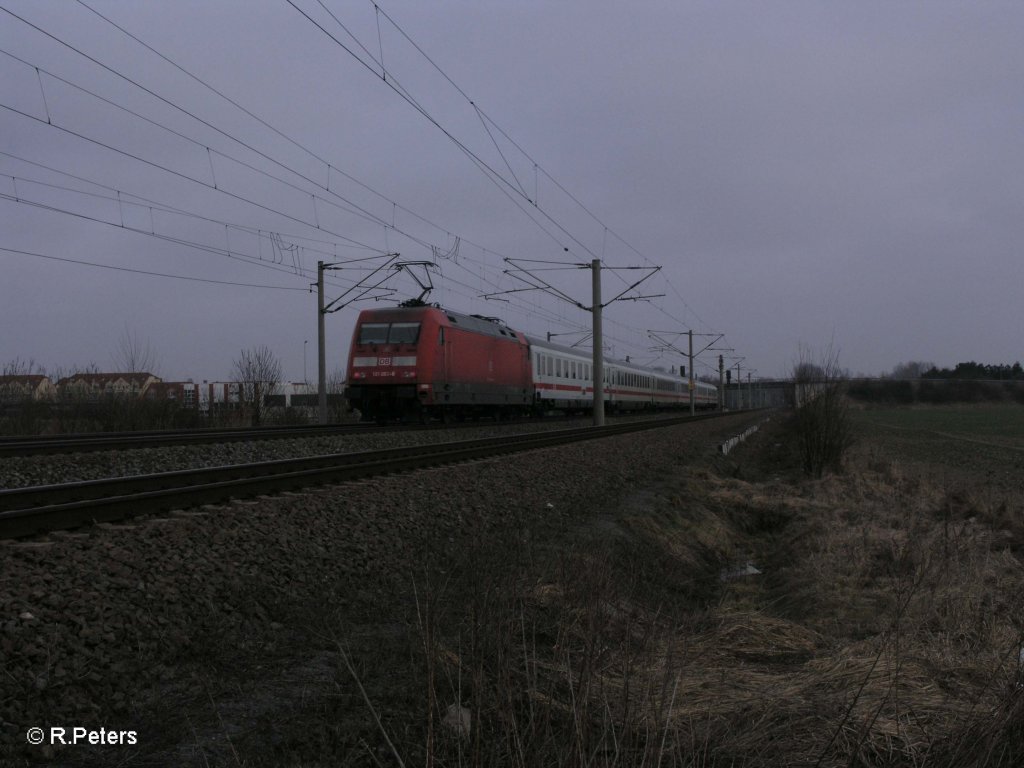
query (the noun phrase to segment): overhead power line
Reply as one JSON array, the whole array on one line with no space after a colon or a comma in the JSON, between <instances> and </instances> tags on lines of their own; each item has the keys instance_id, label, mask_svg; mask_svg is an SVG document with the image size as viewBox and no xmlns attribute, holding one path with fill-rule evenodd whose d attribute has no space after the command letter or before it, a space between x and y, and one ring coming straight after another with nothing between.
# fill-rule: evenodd
<instances>
[{"instance_id":1,"label":"overhead power line","mask_svg":"<svg viewBox=\"0 0 1024 768\"><path fill-rule=\"evenodd\" d=\"M432 115L399 83L393 72L389 71L383 63L383 54L379 61L348 27L319 0L316 1L365 53L366 60L290 0L285 1L294 8L346 52L379 78L425 118L439 129L466 154L491 181L497 183L503 193L546 234L557 242L558 238L531 215L515 198L516 195L537 210L561 232L594 258L598 256L578 238L539 205L536 191L532 197L526 191L494 137L491 127L520 152L523 157L532 164L535 173L539 172L609 234L636 254L648 264L653 266L652 260L610 227L538 162L472 99L438 63L374 0L373 5L376 12L387 20L472 108L481 121L487 134L509 172L511 179L507 178L473 151ZM703 326L707 325L687 303L678 289L664 273L663 278L684 307ZM670 313L662 309L663 313L676 320Z\"/></svg>"},{"instance_id":2,"label":"overhead power line","mask_svg":"<svg viewBox=\"0 0 1024 768\"><path fill-rule=\"evenodd\" d=\"M449 237L453 236L450 230L420 215L395 201L352 176L276 128L239 103L158 51L127 30L97 11L81 0L78 0L79 4L157 56L238 109L271 131L324 165L326 170L326 180L325 184L300 172L252 145L219 128L213 123L200 117L193 112L160 95L130 77L30 22L5 8L0 7L3 11L104 69L184 114L258 156L282 168L316 189L324 190L330 197L343 201L346 205L340 205L317 194L267 172L265 170L209 146L204 142L180 133L172 132L184 139L206 150L211 159L213 154L252 170L304 194L309 194L313 205L312 221L288 215L233 193L226 193L232 197L286 217L304 226L333 235L340 239L356 242L338 233L321 227L316 210L318 202L335 207L347 213L359 216L370 222L384 227L385 232L390 229L416 243L429 248L435 253L441 250L437 245L428 242L397 226L393 217L389 220L384 216L357 205L338 193L331 185L331 174L338 174L383 200L391 203L392 211L399 210L436 229ZM561 244L562 238L555 230L569 238L581 248L592 254L592 251L565 227L537 205L536 193L531 197L524 188L520 180L516 178L511 164L502 151L494 135L500 135L513 146L525 157L533 161L531 157L485 112L469 99L465 93L458 89L471 105L481 121L485 130L498 151L515 182L510 182L504 174L489 164L456 137L444 129L394 77L384 68L382 52L380 62L377 62L367 48L359 43L369 60L374 62L380 69L379 76L404 99L449 136L452 141L475 162L480 170L543 231L556 242ZM196 179L176 171L172 168L166 168L82 134L63 126L52 126L67 133L163 171L177 175L221 192L215 181L212 186L201 179ZM460 263L461 260L452 262L454 267L465 271L475 278L496 288L500 285L492 278L485 275L492 268L485 262L473 262L480 270L475 272L470 264ZM46 74L84 92L157 127L168 129L144 116L130 110L50 72L41 70ZM601 221L538 163L534 163L535 173L539 172L572 200L594 220ZM442 71L412 39L388 14L384 13L377 7L378 14L382 12L386 19L440 71ZM497 250L479 245L461 236L455 236L457 240L461 238L463 242L479 247L484 254L489 252L501 256ZM28 114L4 105L0 105L14 112L38 121L43 122L37 116ZM550 229L530 211L535 210L556 229ZM366 65L366 61L353 51L335 40L352 55ZM52 125L50 103L46 100L47 124ZM611 231L615 238L632 248L621 236ZM40 68L36 68L41 90L42 84ZM444 75L453 87L459 88L448 76ZM635 332L639 331L628 326L621 326ZM377 74L373 66L367 65L370 70ZM673 284L673 291L681 297L678 291ZM364 247L380 251L364 244L359 244ZM523 206L520 201L525 201L530 207ZM35 66L27 62L20 60L27 66ZM651 261L634 249L646 261ZM47 92L43 89L43 97L47 98ZM292 7L298 9L294 3L289 2ZM378 39L378 45L382 48L382 42ZM565 322L564 318L558 318L559 322ZM660 311L668 315L664 310L658 307ZM478 296L480 292L474 289Z\"/></svg>"},{"instance_id":3,"label":"overhead power line","mask_svg":"<svg viewBox=\"0 0 1024 768\"><path fill-rule=\"evenodd\" d=\"M377 197L402 213L408 215L446 235L452 235L452 231L396 201L370 185L354 176L279 129L209 83L150 45L133 33L97 11L82 0L75 0L81 5L152 53L242 112L313 159L325 166L327 183L324 189L331 194L337 194L330 187L330 176L333 171L359 187ZM459 239L466 243L501 256L494 248L485 247L459 235ZM395 230L403 234L400 229L391 225Z\"/></svg>"},{"instance_id":4,"label":"overhead power line","mask_svg":"<svg viewBox=\"0 0 1024 768\"><path fill-rule=\"evenodd\" d=\"M307 292L306 288L244 283L162 273L98 263L55 256L0 246L0 250L11 253L51 260L144 275L149 276L189 281L232 286L277 290L298 291Z\"/></svg>"}]
</instances>

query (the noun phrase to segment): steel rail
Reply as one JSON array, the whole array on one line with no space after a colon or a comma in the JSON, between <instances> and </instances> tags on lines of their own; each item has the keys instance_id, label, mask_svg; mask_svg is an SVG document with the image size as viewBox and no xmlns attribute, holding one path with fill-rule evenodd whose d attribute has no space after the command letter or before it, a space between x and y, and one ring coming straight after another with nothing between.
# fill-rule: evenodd
<instances>
[{"instance_id":1,"label":"steel rail","mask_svg":"<svg viewBox=\"0 0 1024 768\"><path fill-rule=\"evenodd\" d=\"M311 486L344 481L558 445L733 415L735 412L613 424L603 426L494 437L472 440L234 465L52 485L0 490L0 538L16 538L43 532L72 528L88 523L107 522L142 515Z\"/></svg>"},{"instance_id":2,"label":"steel rail","mask_svg":"<svg viewBox=\"0 0 1024 768\"><path fill-rule=\"evenodd\" d=\"M305 439L323 436L355 435L379 432L469 428L482 426L480 421L469 421L456 423L433 422L428 424L410 423L378 424L365 422L344 424L260 427L185 429L97 433L77 433L62 435L20 437L0 436L0 458L114 450L130 450L142 448L165 447L264 440ZM501 424L530 423L536 419L523 419L494 423Z\"/></svg>"},{"instance_id":3,"label":"steel rail","mask_svg":"<svg viewBox=\"0 0 1024 768\"><path fill-rule=\"evenodd\" d=\"M42 455L109 450L127 450L140 448L262 440L268 440L369 433L386 428L372 424L341 424L343 425L283 426L256 428L251 427L226 429L214 428L191 430L162 430L131 432L83 433L63 435L0 438L0 457Z\"/></svg>"}]
</instances>

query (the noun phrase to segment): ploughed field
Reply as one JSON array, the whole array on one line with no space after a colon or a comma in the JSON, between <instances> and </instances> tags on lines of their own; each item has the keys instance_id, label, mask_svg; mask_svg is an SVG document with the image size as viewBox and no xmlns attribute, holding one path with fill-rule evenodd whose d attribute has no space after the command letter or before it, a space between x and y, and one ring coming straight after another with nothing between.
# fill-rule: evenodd
<instances>
[{"instance_id":1,"label":"ploughed field","mask_svg":"<svg viewBox=\"0 0 1024 768\"><path fill-rule=\"evenodd\" d=\"M243 503L0 549L0 763L29 764L53 758L66 765L470 765L691 766L876 765L1011 766L1024 764L1024 673L1020 662L1024 588L1024 494L1019 487L1020 433L998 426L1015 417L936 408L929 411L869 410L854 412L858 439L843 474L813 481L801 476L793 435L779 413L725 459L714 446L765 416L750 414ZM32 725L135 731L135 745L35 747L25 741ZM979 460L952 449L949 441L984 452Z\"/></svg>"},{"instance_id":2,"label":"ploughed field","mask_svg":"<svg viewBox=\"0 0 1024 768\"><path fill-rule=\"evenodd\" d=\"M1024 483L1024 407L1016 404L978 404L961 406L919 406L903 408L868 409L857 412L857 421L891 452L900 454L907 461L939 468L945 473L951 470L962 474L968 483L974 474L996 482Z\"/></svg>"}]
</instances>

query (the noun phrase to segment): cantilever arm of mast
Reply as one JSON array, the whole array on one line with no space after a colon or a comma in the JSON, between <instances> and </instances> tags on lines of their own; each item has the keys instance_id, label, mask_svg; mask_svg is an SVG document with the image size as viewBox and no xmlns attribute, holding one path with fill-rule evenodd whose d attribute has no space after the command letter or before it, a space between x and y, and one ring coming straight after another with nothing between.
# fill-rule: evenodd
<instances>
[{"instance_id":1,"label":"cantilever arm of mast","mask_svg":"<svg viewBox=\"0 0 1024 768\"><path fill-rule=\"evenodd\" d=\"M521 288L485 294L481 294L480 297L486 300L490 300L503 295L522 292L526 292L536 290L545 290L541 287L532 287L530 288ZM509 301L506 299L496 299L494 300Z\"/></svg>"},{"instance_id":2,"label":"cantilever arm of mast","mask_svg":"<svg viewBox=\"0 0 1024 768\"><path fill-rule=\"evenodd\" d=\"M554 296L585 310L589 310L590 308L528 271L521 268L511 270L503 270L504 273L524 283L532 289L543 290ZM512 264L517 264L514 260L506 258L505 261ZM534 282L523 277L520 273L524 273L530 277Z\"/></svg>"},{"instance_id":3,"label":"cantilever arm of mast","mask_svg":"<svg viewBox=\"0 0 1024 768\"><path fill-rule=\"evenodd\" d=\"M372 285L366 285L365 283L379 273L392 267L394 262L400 255L399 253L387 254L388 260L372 271L366 277L361 279L354 285L328 304L322 310L324 314L336 312L348 305L365 297L369 293L375 290L390 278L392 274L388 274ZM338 304L358 290L357 295L343 303ZM324 265L324 269L337 268L337 264Z\"/></svg>"},{"instance_id":4,"label":"cantilever arm of mast","mask_svg":"<svg viewBox=\"0 0 1024 768\"><path fill-rule=\"evenodd\" d=\"M620 269L651 269L649 273L628 287L613 298L608 301L603 303L602 306L607 306L621 299L630 291L635 288L658 272L662 268L659 266L655 267L625 267ZM633 297L623 300L634 300L642 298L652 298L656 296L648 297Z\"/></svg>"}]
</instances>

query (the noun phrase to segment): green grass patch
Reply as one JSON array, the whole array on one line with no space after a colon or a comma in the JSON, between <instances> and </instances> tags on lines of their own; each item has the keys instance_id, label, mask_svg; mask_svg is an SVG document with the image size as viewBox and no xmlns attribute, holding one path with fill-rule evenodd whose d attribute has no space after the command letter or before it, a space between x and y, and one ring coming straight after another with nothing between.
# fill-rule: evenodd
<instances>
[{"instance_id":1,"label":"green grass patch","mask_svg":"<svg viewBox=\"0 0 1024 768\"><path fill-rule=\"evenodd\" d=\"M1014 404L994 404L990 405L958 405L908 408L904 407L878 408L856 412L856 420L862 427L881 427L942 433L958 438L999 442L1011 446L1024 447L1024 407Z\"/></svg>"}]
</instances>

